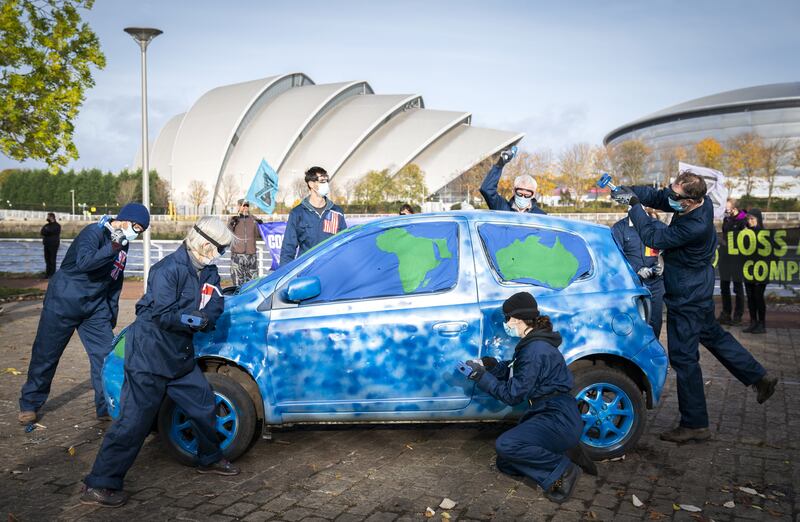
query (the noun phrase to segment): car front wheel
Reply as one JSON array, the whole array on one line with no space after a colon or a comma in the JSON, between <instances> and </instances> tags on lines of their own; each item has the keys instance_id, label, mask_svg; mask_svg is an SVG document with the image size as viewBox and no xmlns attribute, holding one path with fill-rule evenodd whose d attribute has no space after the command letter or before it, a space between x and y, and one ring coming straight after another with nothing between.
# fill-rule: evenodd
<instances>
[{"instance_id":1,"label":"car front wheel","mask_svg":"<svg viewBox=\"0 0 800 522\"><path fill-rule=\"evenodd\" d=\"M594 366L589 368L576 370L574 392L584 425L581 437L581 443L589 456L594 460L615 458L623 455L636 445L646 423L645 405L641 391L631 378L620 370L603 366Z\"/></svg>"},{"instance_id":2,"label":"car front wheel","mask_svg":"<svg viewBox=\"0 0 800 522\"><path fill-rule=\"evenodd\" d=\"M235 460L247 450L254 435L257 419L254 405L249 395L240 384L228 376L215 373L204 374L214 391L217 411L216 428L222 450L226 459ZM162 404L158 417L158 427L164 447L172 456L185 465L195 464L198 443L189 418L168 396Z\"/></svg>"}]
</instances>

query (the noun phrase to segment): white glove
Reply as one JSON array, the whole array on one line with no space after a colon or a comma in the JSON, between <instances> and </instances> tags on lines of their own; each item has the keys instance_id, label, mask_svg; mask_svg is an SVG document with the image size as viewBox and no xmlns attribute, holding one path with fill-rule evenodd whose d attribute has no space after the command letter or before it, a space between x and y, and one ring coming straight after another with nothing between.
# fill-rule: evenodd
<instances>
[{"instance_id":1,"label":"white glove","mask_svg":"<svg viewBox=\"0 0 800 522\"><path fill-rule=\"evenodd\" d=\"M648 279L653 275L653 271L651 268L647 267L643 267L638 270L637 274L644 280Z\"/></svg>"},{"instance_id":2,"label":"white glove","mask_svg":"<svg viewBox=\"0 0 800 522\"><path fill-rule=\"evenodd\" d=\"M664 271L664 265L660 264L659 264L654 267L653 268L652 272L653 276L657 277L662 275Z\"/></svg>"}]
</instances>

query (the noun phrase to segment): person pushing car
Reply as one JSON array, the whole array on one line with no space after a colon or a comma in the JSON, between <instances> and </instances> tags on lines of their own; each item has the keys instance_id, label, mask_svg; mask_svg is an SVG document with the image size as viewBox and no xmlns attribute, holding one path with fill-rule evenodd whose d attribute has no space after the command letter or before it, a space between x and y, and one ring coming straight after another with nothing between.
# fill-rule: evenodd
<instances>
[{"instance_id":1,"label":"person pushing car","mask_svg":"<svg viewBox=\"0 0 800 522\"><path fill-rule=\"evenodd\" d=\"M465 362L472 370L468 377L476 382L479 388L487 392L495 398L511 406L527 401L528 409L515 427L501 434L496 441L496 465L498 470L511 476L525 476L540 486L549 500L561 504L569 498L581 473L580 469L566 454L572 450L576 460L591 473L596 474L596 468L578 445L584 425L575 399L571 393L573 377L559 349L562 341L560 333L553 330L549 317L540 314L536 300L529 292L519 292L507 299L502 306L505 321L504 327L508 336L520 338L511 361L498 361L492 357L484 357L479 361Z\"/></svg>"},{"instance_id":2,"label":"person pushing car","mask_svg":"<svg viewBox=\"0 0 800 522\"><path fill-rule=\"evenodd\" d=\"M177 250L154 265L151 270L146 293L136 305L136 321L127 329L124 366L124 380L119 401L120 414L106 434L90 474L83 479L85 484L80 499L81 503L115 508L126 503L129 496L122 490L124 477L132 465L151 427L165 396L169 396L186 414L191 421L198 444L197 472L236 476L240 471L222 456L216 426L215 394L195 361L192 339L196 332L212 330L223 309L223 298L219 287L220 279L215 261L233 241L233 234L219 218L207 216L198 220Z\"/></svg>"}]
</instances>

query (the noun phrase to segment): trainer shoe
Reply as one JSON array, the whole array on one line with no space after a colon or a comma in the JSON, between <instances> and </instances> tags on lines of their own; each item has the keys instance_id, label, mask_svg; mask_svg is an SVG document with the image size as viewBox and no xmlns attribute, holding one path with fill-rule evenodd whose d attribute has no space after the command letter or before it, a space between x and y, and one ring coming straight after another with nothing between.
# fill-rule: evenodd
<instances>
[{"instance_id":1,"label":"trainer shoe","mask_svg":"<svg viewBox=\"0 0 800 522\"><path fill-rule=\"evenodd\" d=\"M23 410L25 411L20 411L18 417L19 423L24 425L31 423L36 422L37 418L37 414L35 411L31 411Z\"/></svg>"},{"instance_id":2,"label":"trainer shoe","mask_svg":"<svg viewBox=\"0 0 800 522\"><path fill-rule=\"evenodd\" d=\"M559 479L555 481L551 487L544 491L545 497L556 503L561 504L567 501L571 495L581 473L580 467L574 464L570 464L568 468Z\"/></svg>"},{"instance_id":3,"label":"trainer shoe","mask_svg":"<svg viewBox=\"0 0 800 522\"><path fill-rule=\"evenodd\" d=\"M757 393L757 403L762 404L773 395L778 381L778 379L767 374L757 383L753 387Z\"/></svg>"},{"instance_id":4,"label":"trainer shoe","mask_svg":"<svg viewBox=\"0 0 800 522\"><path fill-rule=\"evenodd\" d=\"M128 501L129 495L121 490L115 490L103 488L91 488L84 485L79 501L83 504L114 508L122 506Z\"/></svg>"},{"instance_id":5,"label":"trainer shoe","mask_svg":"<svg viewBox=\"0 0 800 522\"><path fill-rule=\"evenodd\" d=\"M683 443L691 441L702 442L706 441L712 438L712 435L708 428L690 428L682 426L679 426L670 430L660 434L660 439L664 441L679 443Z\"/></svg>"},{"instance_id":6,"label":"trainer shoe","mask_svg":"<svg viewBox=\"0 0 800 522\"><path fill-rule=\"evenodd\" d=\"M234 476L239 474L240 470L231 464L233 463L226 459L222 459L207 466L197 466L196 471L200 474L216 474L226 476Z\"/></svg>"}]
</instances>

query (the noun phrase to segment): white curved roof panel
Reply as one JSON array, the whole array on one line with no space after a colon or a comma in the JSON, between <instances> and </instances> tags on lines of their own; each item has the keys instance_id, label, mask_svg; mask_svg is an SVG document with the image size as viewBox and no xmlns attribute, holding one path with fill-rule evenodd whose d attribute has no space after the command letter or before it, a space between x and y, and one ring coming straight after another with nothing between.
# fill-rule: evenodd
<instances>
[{"instance_id":1,"label":"white curved roof panel","mask_svg":"<svg viewBox=\"0 0 800 522\"><path fill-rule=\"evenodd\" d=\"M452 130L431 145L415 158L411 162L419 166L425 174L425 182L430 193L436 192L470 168L484 159L519 141L524 137L524 133L520 133L498 130L474 127L462 124Z\"/></svg>"},{"instance_id":2,"label":"white curved roof panel","mask_svg":"<svg viewBox=\"0 0 800 522\"><path fill-rule=\"evenodd\" d=\"M449 130L462 123L468 123L471 116L468 112L445 111L415 108L399 113L379 128L366 139L335 173L334 182L343 187L356 182L371 170L381 171L388 170L390 175L394 175L433 142Z\"/></svg>"},{"instance_id":3,"label":"white curved roof panel","mask_svg":"<svg viewBox=\"0 0 800 522\"><path fill-rule=\"evenodd\" d=\"M369 95L353 97L345 100L322 116L306 134L298 145L284 162L279 172L282 186L291 186L297 179L303 179L303 173L311 166L318 165L326 169L332 177L338 169L365 140L382 125L403 111L422 106L421 97L416 95Z\"/></svg>"},{"instance_id":4,"label":"white curved roof panel","mask_svg":"<svg viewBox=\"0 0 800 522\"><path fill-rule=\"evenodd\" d=\"M248 182L255 174L262 158L277 171L291 151L302 139L314 123L337 105L350 97L372 93L372 89L366 82L360 81L304 86L283 93L261 109L254 117L247 130L240 138L230 157L223 175L240 176Z\"/></svg>"}]
</instances>

